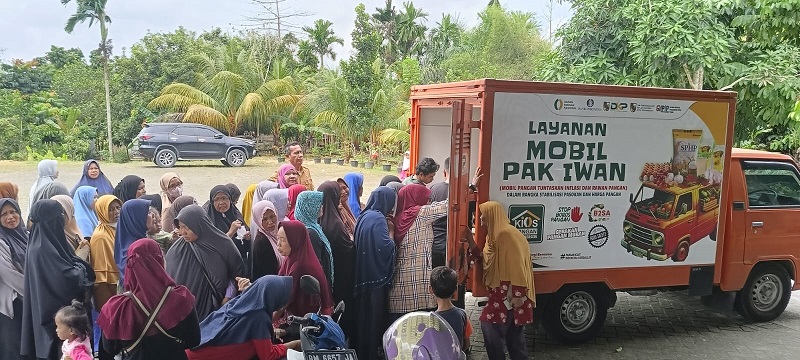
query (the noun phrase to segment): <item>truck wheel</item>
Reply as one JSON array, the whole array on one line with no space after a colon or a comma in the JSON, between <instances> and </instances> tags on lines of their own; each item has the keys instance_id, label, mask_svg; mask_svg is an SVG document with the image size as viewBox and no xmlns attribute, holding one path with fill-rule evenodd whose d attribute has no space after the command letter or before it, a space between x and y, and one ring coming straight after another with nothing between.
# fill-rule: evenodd
<instances>
[{"instance_id":1,"label":"truck wheel","mask_svg":"<svg viewBox=\"0 0 800 360\"><path fill-rule=\"evenodd\" d=\"M672 260L675 262L681 262L685 261L688 256L690 247L689 242L684 240L680 243L676 249L674 255L673 253Z\"/></svg>"},{"instance_id":2,"label":"truck wheel","mask_svg":"<svg viewBox=\"0 0 800 360\"><path fill-rule=\"evenodd\" d=\"M791 278L786 269L779 265L771 263L758 265L753 269L744 286L737 294L735 308L743 317L760 322L771 321L781 315L786 308L791 296Z\"/></svg>"},{"instance_id":3,"label":"truck wheel","mask_svg":"<svg viewBox=\"0 0 800 360\"><path fill-rule=\"evenodd\" d=\"M585 342L595 337L603 325L607 314L608 306L603 293L594 286L568 285L559 290L547 303L543 313L543 324L548 333L564 344L577 344Z\"/></svg>"},{"instance_id":4,"label":"truck wheel","mask_svg":"<svg viewBox=\"0 0 800 360\"><path fill-rule=\"evenodd\" d=\"M228 152L226 157L226 161L228 162L230 166L236 167L240 167L244 165L246 161L246 154L240 149L233 149Z\"/></svg>"},{"instance_id":5,"label":"truck wheel","mask_svg":"<svg viewBox=\"0 0 800 360\"><path fill-rule=\"evenodd\" d=\"M156 154L154 158L154 163L158 166L164 168L169 168L174 166L177 161L177 154L173 150L169 149L160 149Z\"/></svg>"}]
</instances>

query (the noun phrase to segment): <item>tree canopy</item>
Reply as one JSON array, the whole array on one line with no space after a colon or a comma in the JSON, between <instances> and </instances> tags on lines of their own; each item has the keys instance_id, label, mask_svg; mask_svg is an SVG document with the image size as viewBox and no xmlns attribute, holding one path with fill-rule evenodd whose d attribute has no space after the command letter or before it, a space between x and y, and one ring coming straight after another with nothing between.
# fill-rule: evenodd
<instances>
[{"instance_id":1,"label":"tree canopy","mask_svg":"<svg viewBox=\"0 0 800 360\"><path fill-rule=\"evenodd\" d=\"M800 154L800 0L592 0L570 1L573 16L551 36L544 37L535 13L514 10L501 1L491 0L478 14L433 14L411 1L386 0L379 6L357 5L353 12L353 31L349 34L335 34L332 21L323 17L304 27L295 27L277 11L285 0L259 0L271 14L249 18L256 26L229 32L214 28L199 34L181 27L166 33L147 33L132 46L113 55L105 0L60 0L75 6L63 14L67 31L84 22L100 29L100 46L89 52L55 46L35 59L14 59L0 65L0 158L31 159L44 156L83 158L94 143L102 156L111 156L102 135L110 127L114 146L129 146L144 122L171 120L205 123L233 135L249 132L273 135L277 141L293 139L316 145L308 150L348 157L379 149L400 155L408 145L409 91L413 85L484 78L551 81L736 91L738 95L735 135L736 145ZM336 54L336 45L348 44L353 50L348 54ZM470 27L459 15L476 19Z\"/></svg>"}]
</instances>

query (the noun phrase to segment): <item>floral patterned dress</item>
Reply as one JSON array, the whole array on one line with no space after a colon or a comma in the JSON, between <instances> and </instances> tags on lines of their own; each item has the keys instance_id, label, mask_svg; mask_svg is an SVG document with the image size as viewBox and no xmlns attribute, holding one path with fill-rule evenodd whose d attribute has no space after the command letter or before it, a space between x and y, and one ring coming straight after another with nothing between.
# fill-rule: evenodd
<instances>
[{"instance_id":1,"label":"floral patterned dress","mask_svg":"<svg viewBox=\"0 0 800 360\"><path fill-rule=\"evenodd\" d=\"M523 286L512 286L510 281L501 281L500 286L495 288L490 289L488 301L487 305L483 309L479 320L483 322L498 324L506 324L508 314L511 310L507 308L504 301L508 293L509 287L511 285L512 297L523 297L527 292L527 288ZM516 327L533 323L533 302L526 297L521 307L513 310L514 324ZM475 262L477 266L482 266L483 260L483 255L480 249L474 248L470 250L470 258Z\"/></svg>"},{"instance_id":2,"label":"floral patterned dress","mask_svg":"<svg viewBox=\"0 0 800 360\"><path fill-rule=\"evenodd\" d=\"M509 311L505 305L504 301L508 292L508 288L510 285L513 297L520 297L525 296L527 289L522 286L511 286L509 281L502 281L500 286L490 290L489 299L480 316L480 321L485 322L499 324L506 324ZM533 322L533 304L531 300L526 297L521 308L513 309L514 325L519 326L530 324Z\"/></svg>"}]
</instances>

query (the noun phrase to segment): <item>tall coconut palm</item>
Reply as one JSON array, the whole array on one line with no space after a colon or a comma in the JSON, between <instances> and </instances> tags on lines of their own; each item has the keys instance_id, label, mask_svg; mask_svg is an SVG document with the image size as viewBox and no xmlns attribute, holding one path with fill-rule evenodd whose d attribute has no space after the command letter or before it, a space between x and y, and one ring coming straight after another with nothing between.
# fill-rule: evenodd
<instances>
[{"instance_id":1,"label":"tall coconut palm","mask_svg":"<svg viewBox=\"0 0 800 360\"><path fill-rule=\"evenodd\" d=\"M309 102L313 103L316 111L315 122L332 131L347 143L359 144L365 141L375 143L381 141L382 131L388 127L396 127L401 121L407 121L410 109L407 101L403 101L402 86L389 79L385 79L371 96L369 107L370 112L369 121L364 123L354 123L349 113L348 98L353 95L353 89L348 86L344 78L334 73L327 73L319 81L319 87L309 95ZM377 59L375 67L383 66L381 62Z\"/></svg>"},{"instance_id":2,"label":"tall coconut palm","mask_svg":"<svg viewBox=\"0 0 800 360\"><path fill-rule=\"evenodd\" d=\"M399 15L397 34L399 46L398 49L400 53L401 57L406 57L417 56L421 54L425 35L427 28L421 23L427 19L428 14L421 9L414 6L413 2L403 2L403 9Z\"/></svg>"},{"instance_id":3,"label":"tall coconut palm","mask_svg":"<svg viewBox=\"0 0 800 360\"><path fill-rule=\"evenodd\" d=\"M199 69L197 86L181 83L174 83L166 86L157 97L150 102L148 107L157 110L179 112L185 113L183 121L205 124L225 131L230 135L235 135L242 124L247 123L279 128L275 123L279 116L293 108L301 97L292 77L287 77L266 80L257 76L244 50L235 56L230 48L223 55L215 58L207 55L202 55L191 58L198 64Z\"/></svg>"},{"instance_id":4,"label":"tall coconut palm","mask_svg":"<svg viewBox=\"0 0 800 360\"><path fill-rule=\"evenodd\" d=\"M394 63L397 51L397 36L396 31L399 19L399 15L391 0L387 0L383 8L375 8L376 12L372 14L372 19L376 28L378 28L384 39L382 45L382 57L384 62L390 65Z\"/></svg>"},{"instance_id":5,"label":"tall coconut palm","mask_svg":"<svg viewBox=\"0 0 800 360\"><path fill-rule=\"evenodd\" d=\"M436 27L431 30L431 41L435 44L431 44L440 49L447 49L459 45L463 31L463 26L459 23L458 19L453 19L450 14L443 14L442 19L436 23Z\"/></svg>"},{"instance_id":6,"label":"tall coconut palm","mask_svg":"<svg viewBox=\"0 0 800 360\"><path fill-rule=\"evenodd\" d=\"M107 23L111 23L111 19L106 12L106 6L107 0L76 0L77 4L77 9L75 13L68 18L64 30L71 35L78 23L83 23L89 20L89 28L97 21L100 28L101 41L100 46L102 57L104 79L106 112L106 117L108 149L110 154L113 154L112 130L111 117L108 62L110 49L110 45L108 41L108 32ZM73 0L61 0L62 5L66 5Z\"/></svg>"},{"instance_id":7,"label":"tall coconut palm","mask_svg":"<svg viewBox=\"0 0 800 360\"><path fill-rule=\"evenodd\" d=\"M324 58L329 55L333 61L336 59L336 54L333 50L332 45L337 43L343 45L345 40L335 35L331 22L323 19L319 19L314 22L314 27L303 26L302 30L309 36L309 42L314 53L319 56L319 62L320 70L324 68Z\"/></svg>"}]
</instances>

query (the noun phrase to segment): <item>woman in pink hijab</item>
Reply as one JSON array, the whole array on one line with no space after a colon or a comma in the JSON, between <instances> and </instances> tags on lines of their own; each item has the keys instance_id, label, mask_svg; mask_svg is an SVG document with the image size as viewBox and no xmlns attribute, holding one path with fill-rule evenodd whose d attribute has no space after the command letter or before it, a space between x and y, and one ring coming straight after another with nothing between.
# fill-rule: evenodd
<instances>
[{"instance_id":1,"label":"woman in pink hijab","mask_svg":"<svg viewBox=\"0 0 800 360\"><path fill-rule=\"evenodd\" d=\"M278 179L279 188L284 189L288 188L299 183L299 173L293 165L289 164L284 164L279 168L277 181Z\"/></svg>"},{"instance_id":2,"label":"woman in pink hijab","mask_svg":"<svg viewBox=\"0 0 800 360\"><path fill-rule=\"evenodd\" d=\"M252 220L251 229L256 231L252 244L251 262L250 266L251 281L253 282L257 279L266 275L277 275L279 270L285 259L278 251L277 228L279 221L276 208L274 204L267 200L262 200L254 205L252 211Z\"/></svg>"}]
</instances>

